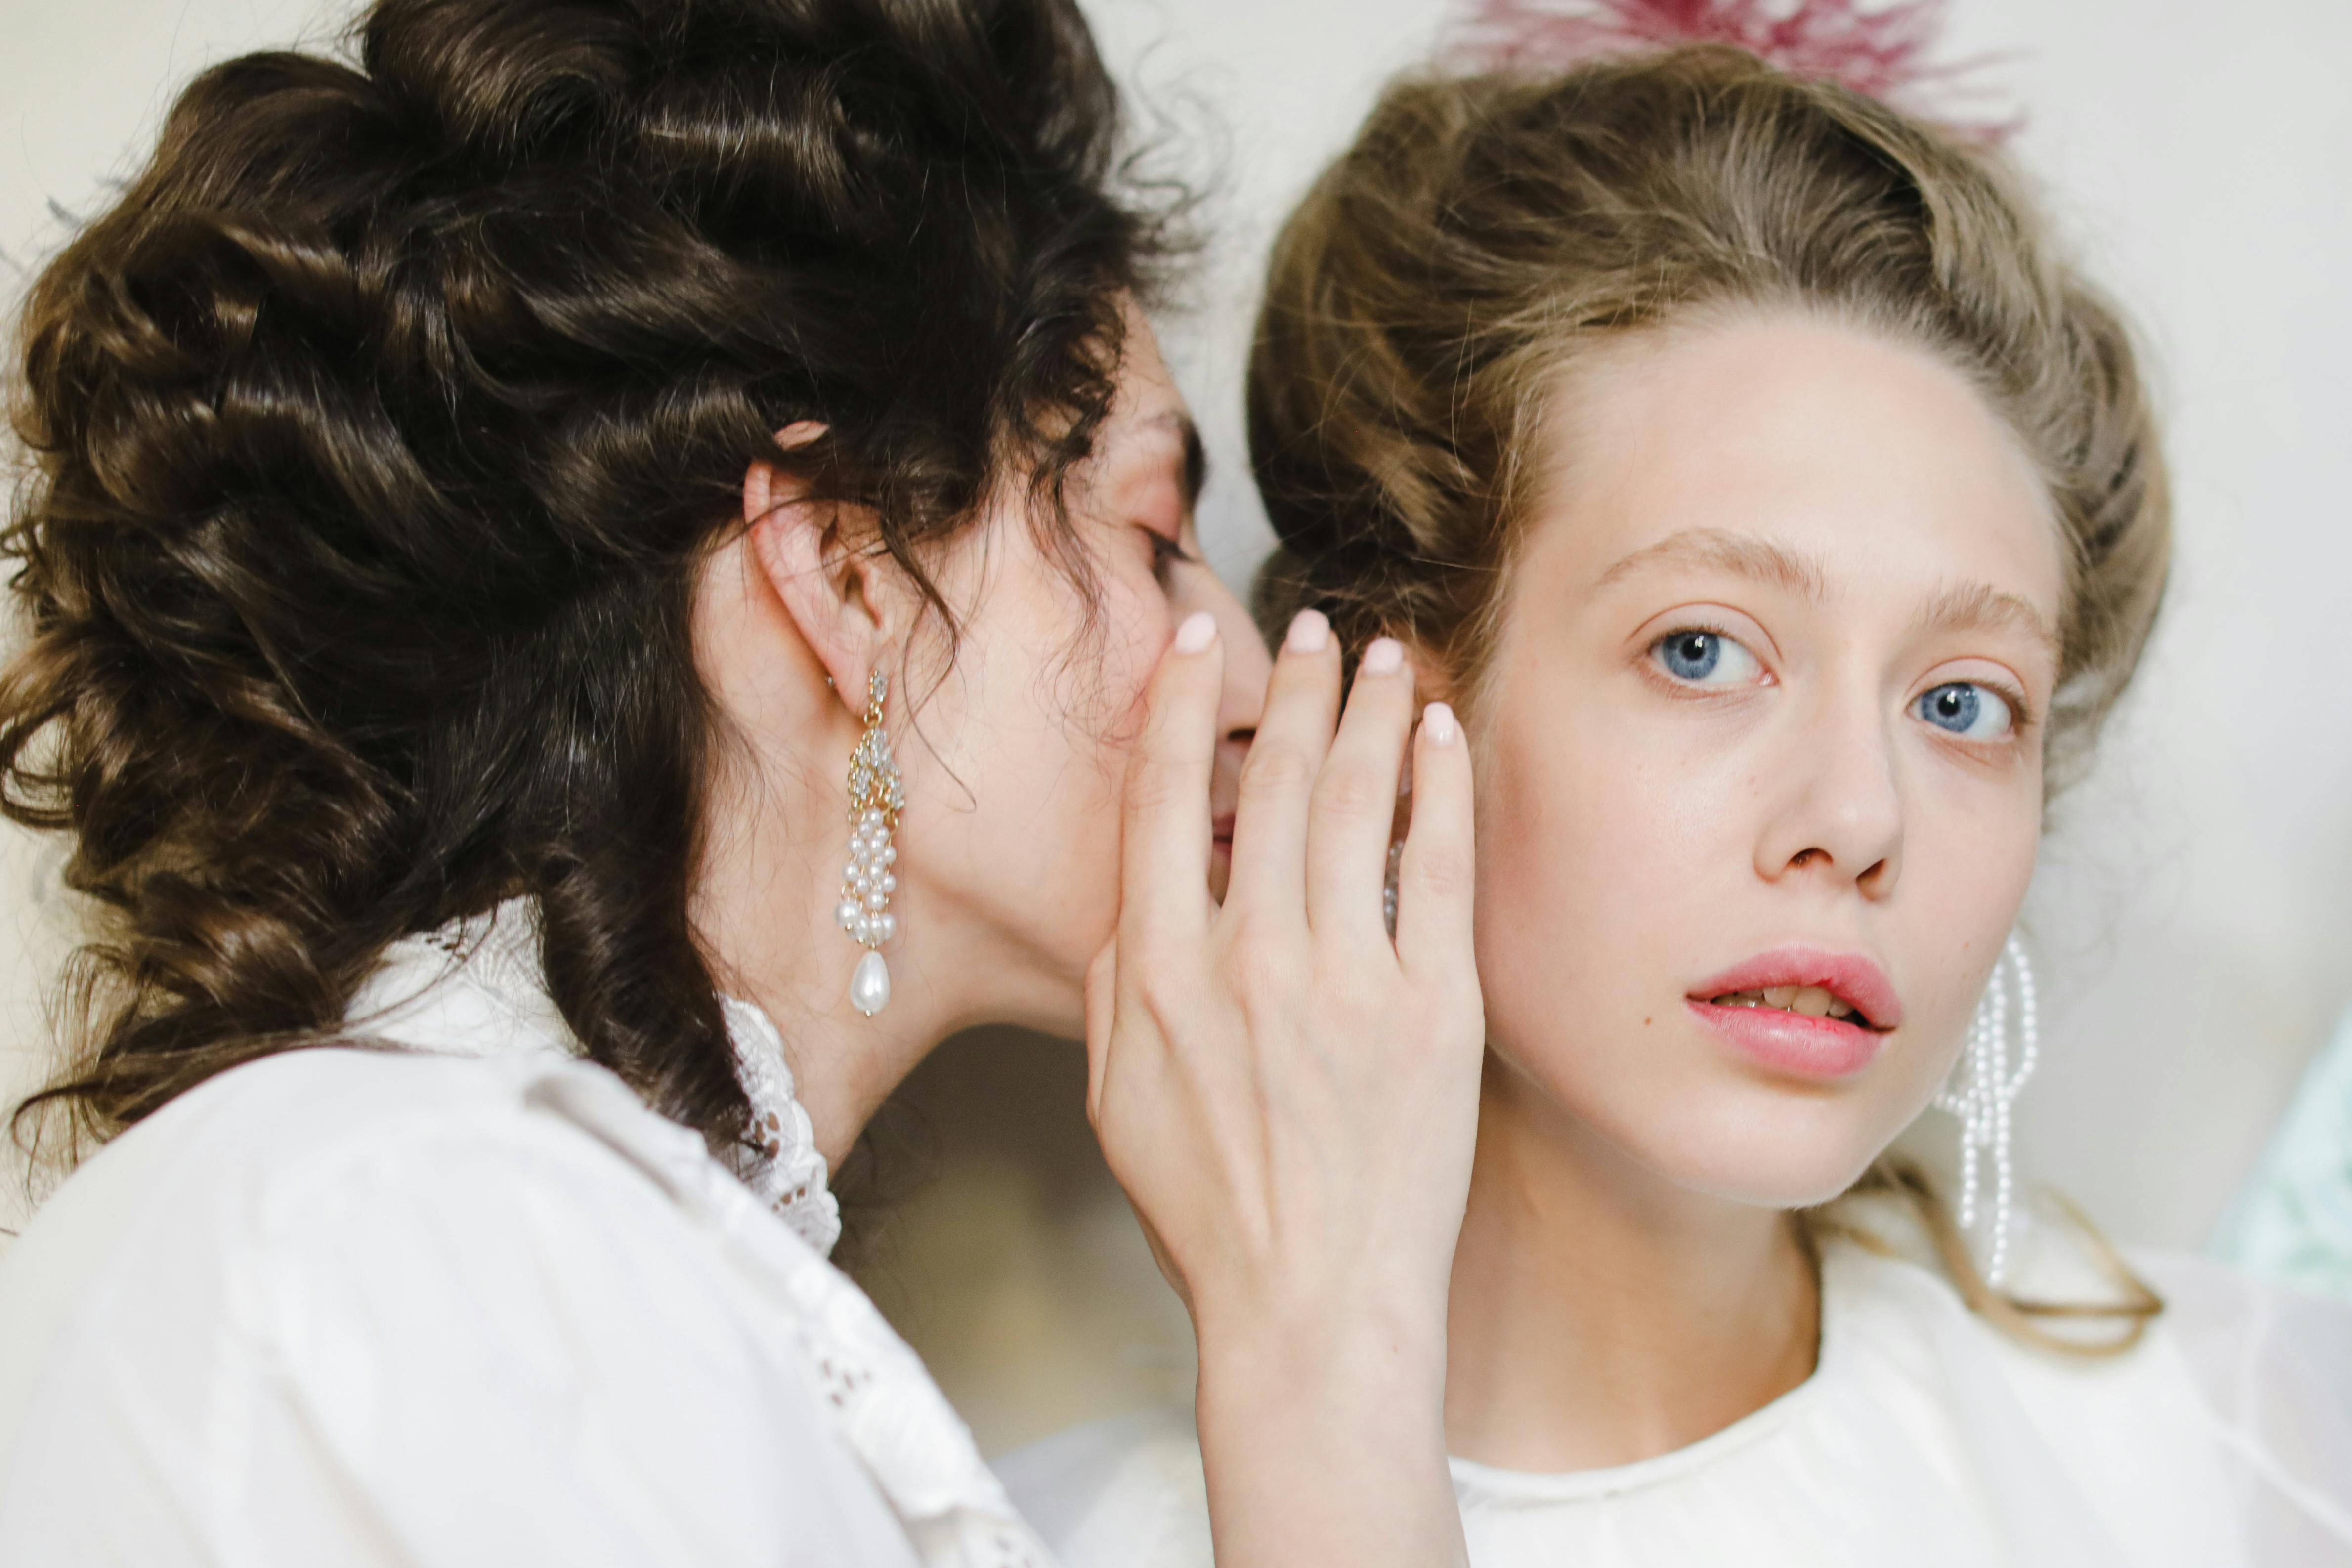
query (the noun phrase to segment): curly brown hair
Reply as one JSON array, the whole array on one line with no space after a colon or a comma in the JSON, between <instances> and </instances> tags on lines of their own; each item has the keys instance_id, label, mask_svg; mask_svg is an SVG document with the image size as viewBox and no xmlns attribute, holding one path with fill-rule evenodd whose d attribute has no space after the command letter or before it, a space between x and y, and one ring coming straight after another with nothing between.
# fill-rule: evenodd
<instances>
[{"instance_id":1,"label":"curly brown hair","mask_svg":"<svg viewBox=\"0 0 2352 1568\"><path fill-rule=\"evenodd\" d=\"M584 1051L722 1149L741 1138L747 1104L688 908L714 717L690 652L689 612L698 564L740 515L744 471L760 458L872 512L873 538L946 614L923 563L1008 473L1033 476L1048 544L1085 587L1085 557L1057 500L1112 402L1125 303L1157 277L1174 205L1120 192L1118 99L1071 0L377 0L355 24L352 63L300 53L257 53L206 70L176 100L152 161L37 277L24 309L15 425L32 457L5 547L29 642L0 677L0 805L17 821L73 835L67 882L95 902L103 929L79 956L80 1026L68 1068L19 1112L63 1111L76 1137L111 1135L211 1075L276 1049L328 1039L386 945L524 894L539 902L548 985ZM774 432L819 421L822 438L780 451Z\"/></svg>"},{"instance_id":2,"label":"curly brown hair","mask_svg":"<svg viewBox=\"0 0 2352 1568\"><path fill-rule=\"evenodd\" d=\"M1249 370L1252 460L1280 546L1259 580L1255 608L1270 627L1308 605L1324 610L1351 645L1385 632L1418 644L1444 672L1473 720L1522 521L1531 514L1542 434L1563 383L1597 347L1706 312L1791 309L1840 319L1932 351L1969 379L2032 455L2053 503L2067 570L2060 690L2047 730L2053 788L2067 779L2137 666L2163 592L2171 547L2168 492L2157 427L2123 321L2060 256L1996 157L1836 85L1797 79L1733 48L1694 47L1588 64L1566 72L1415 76L1395 82L1288 221L1276 246ZM2094 1236L2119 1283L2118 1306L2024 1302L1989 1289L1926 1178L1906 1163L1884 1160L1856 1191L1908 1201L1970 1304L2020 1335L2072 1349L2128 1346L2158 1303ZM2039 1320L2108 1318L2121 1332L2093 1345L2042 1331Z\"/></svg>"}]
</instances>

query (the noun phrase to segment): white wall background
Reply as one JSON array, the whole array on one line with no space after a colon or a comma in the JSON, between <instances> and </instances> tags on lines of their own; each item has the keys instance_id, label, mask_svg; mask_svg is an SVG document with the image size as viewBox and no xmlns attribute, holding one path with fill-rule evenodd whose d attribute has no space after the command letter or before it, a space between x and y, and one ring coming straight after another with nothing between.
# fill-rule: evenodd
<instances>
[{"instance_id":1,"label":"white wall background","mask_svg":"<svg viewBox=\"0 0 2352 1568\"><path fill-rule=\"evenodd\" d=\"M2047 1066L2021 1110L2026 1174L2062 1185L2122 1237L2189 1246L2205 1238L2332 1018L2352 998L2352 684L2344 614L2352 565L2352 103L2340 74L2352 51L2352 9L2332 0L2244 0L2227 7L2170 0L1954 0L1950 54L2010 53L1988 76L2031 115L2014 152L2045 185L2064 232L2141 323L2169 420L2181 542L2175 590L2153 658L2095 778L2066 804L2033 904L2051 997ZM1286 205L1347 136L1382 76L1423 56L1444 20L1439 0L1090 0L1108 55L1177 133L1179 163L1214 183L1213 258L1169 338L1218 465L1205 517L1213 559L1238 585L1266 539L1244 476L1237 387L1258 254ZM8 291L137 152L175 84L224 52L331 33L336 13L307 0L0 0L0 287ZM0 836L0 1080L37 1070L47 1037L37 998L56 949L35 900L37 852L14 832ZM990 1222L1040 1227L1044 1260L1022 1279L930 1276L933 1318L954 1317L972 1356L1057 1354L965 1331L1036 1291L1075 1211L1097 1253L1116 1195L1033 1201L1017 1184ZM1037 1415L992 1405L971 1411L984 1437L1007 1440L1036 1428ZM1055 1416L1090 1414L1076 1394Z\"/></svg>"}]
</instances>

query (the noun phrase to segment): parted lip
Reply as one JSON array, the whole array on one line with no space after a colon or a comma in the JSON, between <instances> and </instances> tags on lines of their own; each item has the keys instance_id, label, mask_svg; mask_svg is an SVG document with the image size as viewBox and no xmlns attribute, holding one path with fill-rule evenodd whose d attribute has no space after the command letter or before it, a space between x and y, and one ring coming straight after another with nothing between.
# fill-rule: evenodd
<instances>
[{"instance_id":1,"label":"parted lip","mask_svg":"<svg viewBox=\"0 0 2352 1568\"><path fill-rule=\"evenodd\" d=\"M1236 813L1227 812L1216 816L1212 820L1213 840L1216 843L1230 846L1235 828Z\"/></svg>"},{"instance_id":2,"label":"parted lip","mask_svg":"<svg viewBox=\"0 0 2352 1568\"><path fill-rule=\"evenodd\" d=\"M1794 943L1760 953L1688 988L1688 999L1704 1004L1725 995L1784 987L1823 988L1854 1009L1867 1028L1883 1032L1899 1026L1902 1017L1900 999L1882 969L1871 959L1857 954L1838 952Z\"/></svg>"}]
</instances>

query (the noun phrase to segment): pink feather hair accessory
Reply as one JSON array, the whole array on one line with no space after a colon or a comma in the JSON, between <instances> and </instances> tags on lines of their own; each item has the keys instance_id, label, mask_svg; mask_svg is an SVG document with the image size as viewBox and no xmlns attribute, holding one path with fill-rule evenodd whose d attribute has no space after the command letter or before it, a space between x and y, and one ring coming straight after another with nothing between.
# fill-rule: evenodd
<instances>
[{"instance_id":1,"label":"pink feather hair accessory","mask_svg":"<svg viewBox=\"0 0 2352 1568\"><path fill-rule=\"evenodd\" d=\"M1956 100L1983 99L1966 78L1996 60L1992 56L1938 65L1930 58L1943 26L1947 0L1906 0L1868 7L1855 0L1471 0L1457 36L1457 55L1477 68L1539 68L1561 69L1592 59L1687 44L1714 43L1738 47L1795 77L1832 82L1927 120L1969 141L1998 144L2019 128L2020 118L1972 119L1955 113Z\"/></svg>"}]
</instances>

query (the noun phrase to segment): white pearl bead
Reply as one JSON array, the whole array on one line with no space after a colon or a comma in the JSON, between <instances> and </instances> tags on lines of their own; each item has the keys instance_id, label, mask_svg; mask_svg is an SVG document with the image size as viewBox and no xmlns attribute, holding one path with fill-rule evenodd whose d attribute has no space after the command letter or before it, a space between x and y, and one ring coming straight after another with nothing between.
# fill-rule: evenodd
<instances>
[{"instance_id":1,"label":"white pearl bead","mask_svg":"<svg viewBox=\"0 0 2352 1568\"><path fill-rule=\"evenodd\" d=\"M871 1017L879 1012L890 1000L891 988L887 964L878 952L868 951L860 960L854 973L848 992L851 1004L865 1016Z\"/></svg>"},{"instance_id":2,"label":"white pearl bead","mask_svg":"<svg viewBox=\"0 0 2352 1568\"><path fill-rule=\"evenodd\" d=\"M879 864L887 866L895 862L897 857L895 848L886 843L880 850L877 858Z\"/></svg>"},{"instance_id":3,"label":"white pearl bead","mask_svg":"<svg viewBox=\"0 0 2352 1568\"><path fill-rule=\"evenodd\" d=\"M887 907L888 895L879 888L869 890L865 895L865 902L868 909L878 913Z\"/></svg>"},{"instance_id":4,"label":"white pearl bead","mask_svg":"<svg viewBox=\"0 0 2352 1568\"><path fill-rule=\"evenodd\" d=\"M897 926L896 917L887 912L874 917L870 925L877 943L887 943L895 936Z\"/></svg>"},{"instance_id":5,"label":"white pearl bead","mask_svg":"<svg viewBox=\"0 0 2352 1568\"><path fill-rule=\"evenodd\" d=\"M883 821L883 812L875 809L869 809L865 811L862 821L865 825L870 828L881 825Z\"/></svg>"},{"instance_id":6,"label":"white pearl bead","mask_svg":"<svg viewBox=\"0 0 2352 1568\"><path fill-rule=\"evenodd\" d=\"M854 900L845 899L836 905L835 915L836 922L847 929L852 927L860 915L859 906Z\"/></svg>"},{"instance_id":7,"label":"white pearl bead","mask_svg":"<svg viewBox=\"0 0 2352 1568\"><path fill-rule=\"evenodd\" d=\"M874 881L875 888L886 894L895 892L898 884L895 875L886 872Z\"/></svg>"}]
</instances>

